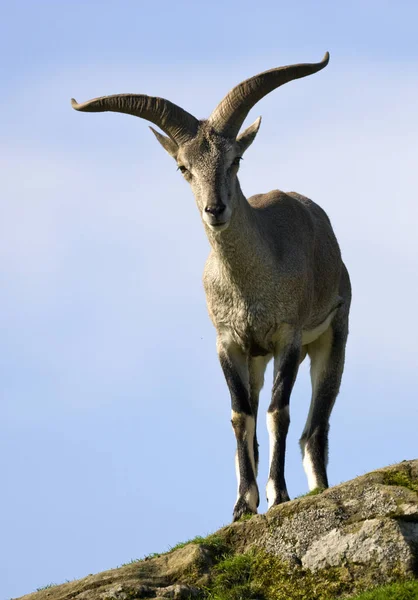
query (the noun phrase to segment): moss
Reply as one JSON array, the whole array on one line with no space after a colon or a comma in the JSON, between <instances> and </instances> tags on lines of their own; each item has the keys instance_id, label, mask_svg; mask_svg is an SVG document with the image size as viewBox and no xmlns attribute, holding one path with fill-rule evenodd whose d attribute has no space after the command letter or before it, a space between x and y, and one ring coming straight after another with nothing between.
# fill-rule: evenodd
<instances>
[{"instance_id":1,"label":"moss","mask_svg":"<svg viewBox=\"0 0 418 600\"><path fill-rule=\"evenodd\" d=\"M385 471L383 474L383 482L385 485L405 487L417 493L418 493L418 481L413 479L406 471Z\"/></svg>"},{"instance_id":2,"label":"moss","mask_svg":"<svg viewBox=\"0 0 418 600\"><path fill-rule=\"evenodd\" d=\"M335 598L349 590L352 584L351 576L346 568L331 568L313 573L298 566L292 566L276 557L266 554L260 554L256 557L253 573L258 585L263 590L265 598L269 600L326 600Z\"/></svg>"},{"instance_id":3,"label":"moss","mask_svg":"<svg viewBox=\"0 0 418 600\"><path fill-rule=\"evenodd\" d=\"M418 600L418 580L412 580L399 583L396 583L376 588L350 598L350 600Z\"/></svg>"},{"instance_id":4,"label":"moss","mask_svg":"<svg viewBox=\"0 0 418 600\"><path fill-rule=\"evenodd\" d=\"M254 556L252 553L248 553L225 558L213 569L213 578L210 586L206 591L206 597L211 600L242 600L262 598L261 589L258 585L253 576Z\"/></svg>"},{"instance_id":5,"label":"moss","mask_svg":"<svg viewBox=\"0 0 418 600\"><path fill-rule=\"evenodd\" d=\"M172 547L169 548L169 553L189 545L187 544L198 544L203 546L209 550L216 555L223 553L226 549L226 544L224 538L215 534L211 534L206 537L198 536L185 542L181 542Z\"/></svg>"},{"instance_id":6,"label":"moss","mask_svg":"<svg viewBox=\"0 0 418 600\"><path fill-rule=\"evenodd\" d=\"M252 519L255 515L254 513L246 513L242 515L238 521L239 522L247 521Z\"/></svg>"},{"instance_id":7,"label":"moss","mask_svg":"<svg viewBox=\"0 0 418 600\"><path fill-rule=\"evenodd\" d=\"M365 569L359 566L353 566L331 567L314 572L306 570L299 566L290 564L271 554L254 549L244 554L224 557L212 570L210 581L203 591L206 600L334 600L369 588L375 583L377 574L369 566ZM400 572L395 575L401 578Z\"/></svg>"},{"instance_id":8,"label":"moss","mask_svg":"<svg viewBox=\"0 0 418 600\"><path fill-rule=\"evenodd\" d=\"M204 539L201 544L210 551L214 560L217 561L230 555L232 551L232 549L228 544L225 538L219 535L213 534Z\"/></svg>"},{"instance_id":9,"label":"moss","mask_svg":"<svg viewBox=\"0 0 418 600\"><path fill-rule=\"evenodd\" d=\"M168 552L173 552L186 546L186 545L194 543L195 544L201 544L204 539L204 538L200 536L196 536L195 538L182 542L180 542L174 545L175 546L170 546Z\"/></svg>"},{"instance_id":10,"label":"moss","mask_svg":"<svg viewBox=\"0 0 418 600\"><path fill-rule=\"evenodd\" d=\"M296 497L299 499L307 497L319 495L325 491L325 488L318 487L306 493Z\"/></svg>"}]
</instances>

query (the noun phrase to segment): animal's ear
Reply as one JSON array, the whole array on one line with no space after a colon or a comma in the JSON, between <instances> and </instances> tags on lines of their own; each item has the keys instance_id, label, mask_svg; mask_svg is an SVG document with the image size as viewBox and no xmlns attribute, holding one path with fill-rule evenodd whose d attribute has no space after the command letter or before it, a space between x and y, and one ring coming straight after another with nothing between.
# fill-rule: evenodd
<instances>
[{"instance_id":1,"label":"animal's ear","mask_svg":"<svg viewBox=\"0 0 418 600\"><path fill-rule=\"evenodd\" d=\"M175 159L177 158L178 150L179 148L177 144L170 138L161 134L151 127L150 128L152 132L153 132L157 139L166 151Z\"/></svg>"},{"instance_id":2,"label":"animal's ear","mask_svg":"<svg viewBox=\"0 0 418 600\"><path fill-rule=\"evenodd\" d=\"M244 132L239 135L237 139L237 143L239 148L240 154L243 154L253 142L256 136L260 126L261 122L261 116L256 119L256 120L253 124L248 127Z\"/></svg>"}]
</instances>

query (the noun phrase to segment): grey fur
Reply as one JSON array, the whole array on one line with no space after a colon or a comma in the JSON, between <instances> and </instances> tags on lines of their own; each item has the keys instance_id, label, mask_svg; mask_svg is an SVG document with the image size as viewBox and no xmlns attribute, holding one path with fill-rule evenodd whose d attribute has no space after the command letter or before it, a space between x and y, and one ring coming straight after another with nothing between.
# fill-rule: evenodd
<instances>
[{"instance_id":1,"label":"grey fur","mask_svg":"<svg viewBox=\"0 0 418 600\"><path fill-rule=\"evenodd\" d=\"M254 140L260 125L260 118L237 137L237 124L259 98L285 82L316 72L329 63L327 55L321 63L280 68L250 79L236 87L219 105L208 121L197 121L182 109L159 99L159 106L169 106L175 116L174 127L164 111L164 130L170 134L169 139L153 130L158 140L175 160L192 188L212 250L205 266L203 279L209 313L218 335L217 342L218 353L231 394L233 413L232 421L238 444L237 467L239 486L234 519L247 512L256 512L258 503L257 473L258 451L255 428L258 406L258 396L264 380L264 371L268 360L274 357L275 373L272 400L268 411L271 440L270 474L267 490L270 507L288 498L284 475L284 457L286 436L289 423L289 398L299 365L308 352L312 362L312 401L310 413L301 440L301 446L310 486L328 486L326 472L329 418L339 388L343 370L351 292L349 277L341 258L340 250L327 215L316 203L294 192L286 193L276 190L246 199L241 190L237 175L242 155ZM121 95L94 102L94 110L114 110L129 112ZM161 121L154 105L138 95L146 109L142 113L137 102L131 113L157 123ZM91 101L81 105L73 104L78 110L91 110ZM244 104L240 106L237 99L242 91ZM154 111L150 119L150 105Z\"/></svg>"}]
</instances>

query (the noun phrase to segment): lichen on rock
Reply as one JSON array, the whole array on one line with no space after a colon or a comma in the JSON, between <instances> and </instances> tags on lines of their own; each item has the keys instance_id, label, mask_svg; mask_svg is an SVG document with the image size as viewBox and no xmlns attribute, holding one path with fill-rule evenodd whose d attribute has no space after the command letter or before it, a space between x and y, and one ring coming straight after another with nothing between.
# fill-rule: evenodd
<instances>
[{"instance_id":1,"label":"lichen on rock","mask_svg":"<svg viewBox=\"0 0 418 600\"><path fill-rule=\"evenodd\" d=\"M76 581L45 589L24 597L20 600L129 600L140 598L191 600L200 598L210 600L328 600L345 597L386 583L407 581L418 576L418 459L383 468L327 490L320 494L306 496L273 508L264 515L257 515L225 527L207 538L197 538L166 553Z\"/></svg>"}]
</instances>

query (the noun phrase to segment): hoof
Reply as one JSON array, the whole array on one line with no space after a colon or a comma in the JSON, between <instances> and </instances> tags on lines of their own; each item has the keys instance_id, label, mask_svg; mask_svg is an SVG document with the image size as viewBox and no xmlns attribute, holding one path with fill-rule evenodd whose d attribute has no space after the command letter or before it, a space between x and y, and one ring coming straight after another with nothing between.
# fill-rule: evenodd
<instances>
[{"instance_id":1,"label":"hoof","mask_svg":"<svg viewBox=\"0 0 418 600\"><path fill-rule=\"evenodd\" d=\"M257 514L257 510L251 509L247 502L243 498L239 498L234 508L233 517L233 522L235 522L246 516L251 516Z\"/></svg>"},{"instance_id":2,"label":"hoof","mask_svg":"<svg viewBox=\"0 0 418 600\"><path fill-rule=\"evenodd\" d=\"M281 490L277 495L273 503L269 506L269 510L275 506L282 504L291 500L288 494L287 490Z\"/></svg>"}]
</instances>

